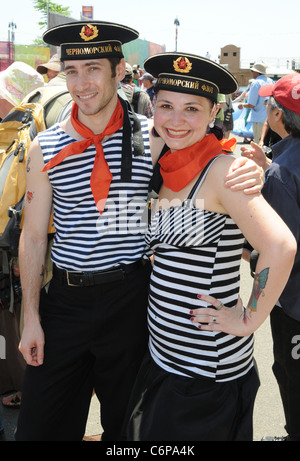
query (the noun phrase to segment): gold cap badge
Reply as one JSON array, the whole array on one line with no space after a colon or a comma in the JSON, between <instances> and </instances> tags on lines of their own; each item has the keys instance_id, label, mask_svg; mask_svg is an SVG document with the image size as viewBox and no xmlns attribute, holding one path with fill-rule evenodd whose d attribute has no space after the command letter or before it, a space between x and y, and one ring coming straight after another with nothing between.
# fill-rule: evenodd
<instances>
[{"instance_id":1,"label":"gold cap badge","mask_svg":"<svg viewBox=\"0 0 300 461\"><path fill-rule=\"evenodd\" d=\"M83 26L80 33L81 38L85 41L89 41L97 37L98 37L98 29L97 27L90 24L86 24L88 25Z\"/></svg>"},{"instance_id":2,"label":"gold cap badge","mask_svg":"<svg viewBox=\"0 0 300 461\"><path fill-rule=\"evenodd\" d=\"M173 64L175 71L182 73L188 73L190 72L192 68L192 64L187 57L180 57L175 61L174 60Z\"/></svg>"}]
</instances>

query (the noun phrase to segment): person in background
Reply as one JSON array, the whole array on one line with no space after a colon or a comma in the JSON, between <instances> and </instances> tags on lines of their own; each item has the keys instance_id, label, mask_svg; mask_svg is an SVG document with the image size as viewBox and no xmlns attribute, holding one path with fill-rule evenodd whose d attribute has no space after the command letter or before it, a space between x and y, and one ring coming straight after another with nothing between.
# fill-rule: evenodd
<instances>
[{"instance_id":1,"label":"person in background","mask_svg":"<svg viewBox=\"0 0 300 461\"><path fill-rule=\"evenodd\" d=\"M256 62L251 69L254 81L251 84L250 89L248 94L248 98L247 102L239 104L238 108L241 109L246 108L251 109L250 118L248 121L252 122L253 128L253 134L255 143L259 143L263 126L267 117L266 107L264 103L266 98L261 97L259 94L259 89L264 85L273 83L271 79L265 75L267 67L264 63Z\"/></svg>"},{"instance_id":2,"label":"person in background","mask_svg":"<svg viewBox=\"0 0 300 461\"><path fill-rule=\"evenodd\" d=\"M226 101L226 106L224 109L224 117L223 126L224 134L224 138L228 139L233 128L233 117L232 113L234 112L232 104L232 100L231 95L225 95Z\"/></svg>"},{"instance_id":3,"label":"person in background","mask_svg":"<svg viewBox=\"0 0 300 461\"><path fill-rule=\"evenodd\" d=\"M154 78L151 74L147 73L144 73L142 77L141 76L140 81L143 85L143 86L146 90L147 94L148 94L153 105L154 105L155 101L154 100L155 95L154 88Z\"/></svg>"},{"instance_id":4,"label":"person in background","mask_svg":"<svg viewBox=\"0 0 300 461\"><path fill-rule=\"evenodd\" d=\"M149 96L146 91L137 86L136 85L133 80L133 70L130 64L126 63L126 71L125 76L121 83L121 87L124 92L126 97L132 106L134 110L137 114L145 115L149 119L153 117L153 108L152 103Z\"/></svg>"},{"instance_id":5,"label":"person in background","mask_svg":"<svg viewBox=\"0 0 300 461\"><path fill-rule=\"evenodd\" d=\"M270 316L274 357L273 371L279 387L285 415L287 436L267 436L262 439L268 441L300 441L300 364L299 360L300 316L300 295L299 291L300 281L300 200L299 192L300 188L300 74L294 73L281 78L276 84L263 86L259 91L261 97L269 97L267 116L269 126L282 140L271 146L272 152L272 162L265 154L262 148L252 142L251 147L242 148L243 155L254 160L266 170L264 186L261 193L288 226L293 233L297 242L297 252L291 274L283 292L275 304Z\"/></svg>"},{"instance_id":6,"label":"person in background","mask_svg":"<svg viewBox=\"0 0 300 461\"><path fill-rule=\"evenodd\" d=\"M238 96L231 102L236 103L242 101L248 102L247 101L247 100L250 89L251 83L255 80L253 79L249 79L247 88Z\"/></svg>"},{"instance_id":7,"label":"person in background","mask_svg":"<svg viewBox=\"0 0 300 461\"><path fill-rule=\"evenodd\" d=\"M51 59L47 63L39 65L36 70L41 74L43 75L47 75L47 78L48 82L49 82L56 77L61 71L61 63L59 59L57 54L56 54L51 57Z\"/></svg>"}]
</instances>

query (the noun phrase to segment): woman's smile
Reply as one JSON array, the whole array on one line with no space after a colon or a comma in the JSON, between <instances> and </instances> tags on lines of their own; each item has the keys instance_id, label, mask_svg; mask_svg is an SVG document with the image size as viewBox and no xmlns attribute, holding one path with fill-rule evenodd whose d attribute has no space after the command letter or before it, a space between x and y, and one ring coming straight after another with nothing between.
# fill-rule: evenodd
<instances>
[{"instance_id":1,"label":"woman's smile","mask_svg":"<svg viewBox=\"0 0 300 461\"><path fill-rule=\"evenodd\" d=\"M190 130L175 130L170 128L166 128L166 131L169 137L176 139L181 139L188 135L190 132Z\"/></svg>"}]
</instances>

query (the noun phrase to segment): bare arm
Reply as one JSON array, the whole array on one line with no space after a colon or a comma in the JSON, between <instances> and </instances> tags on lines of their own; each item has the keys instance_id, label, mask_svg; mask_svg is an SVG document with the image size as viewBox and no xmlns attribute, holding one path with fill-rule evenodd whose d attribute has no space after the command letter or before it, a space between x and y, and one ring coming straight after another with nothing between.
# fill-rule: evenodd
<instances>
[{"instance_id":1,"label":"bare arm","mask_svg":"<svg viewBox=\"0 0 300 461\"><path fill-rule=\"evenodd\" d=\"M43 363L44 338L40 323L39 314L39 303L41 286L43 279L46 250L48 241L47 237L48 227L52 204L52 188L49 181L47 173L41 173L44 164L40 147L36 138L32 144L28 154L26 169L26 176L27 188L26 193L24 225L21 235L19 249L19 255L20 269L24 307L24 328L20 345L20 349L27 363L34 366L37 366Z\"/></svg>"},{"instance_id":2,"label":"bare arm","mask_svg":"<svg viewBox=\"0 0 300 461\"><path fill-rule=\"evenodd\" d=\"M238 107L240 109L246 108L247 109L251 109L255 107L256 106L246 103L242 103L244 104L239 104Z\"/></svg>"},{"instance_id":3,"label":"bare arm","mask_svg":"<svg viewBox=\"0 0 300 461\"><path fill-rule=\"evenodd\" d=\"M264 151L261 146L258 145L252 141L248 147L244 146L241 148L242 154L241 153L242 156L252 160L259 166L263 168L263 171L267 169L271 163L271 159L267 158Z\"/></svg>"},{"instance_id":4,"label":"bare arm","mask_svg":"<svg viewBox=\"0 0 300 461\"><path fill-rule=\"evenodd\" d=\"M240 228L252 247L258 251L259 255L252 293L246 306L247 306L244 312L240 303L234 308L223 307L219 310L208 308L194 310L192 314L194 321L201 322L200 329L221 331L238 336L244 336L254 332L264 321L268 316L283 290L289 277L293 264L297 248L296 242L293 235L283 221L264 199L261 195L247 196L240 192L233 192L221 186L220 181L223 169L219 159L208 174L213 175L212 183L216 192L216 198L223 210L230 215ZM202 307L208 304L218 307L219 301L200 293ZM208 326L202 323L209 323ZM212 321L215 316L216 321Z\"/></svg>"}]
</instances>

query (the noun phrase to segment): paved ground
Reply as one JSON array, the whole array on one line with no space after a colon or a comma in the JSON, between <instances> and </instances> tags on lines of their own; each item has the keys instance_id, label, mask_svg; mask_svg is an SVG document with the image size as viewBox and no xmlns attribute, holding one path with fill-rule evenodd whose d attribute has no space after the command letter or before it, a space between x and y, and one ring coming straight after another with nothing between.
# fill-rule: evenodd
<instances>
[{"instance_id":1,"label":"paved ground","mask_svg":"<svg viewBox=\"0 0 300 461\"><path fill-rule=\"evenodd\" d=\"M255 355L258 366L260 376L261 384L256 401L254 416L254 441L259 441L265 435L285 435L284 424L284 416L280 397L277 385L271 369L272 365L272 339L271 339L269 322L267 320L255 334ZM100 405L95 395L92 399L90 409L86 430L86 436L91 440L98 440L102 430L99 419L100 409ZM18 415L18 410L9 410L5 409L0 405L4 421L5 431L5 435L0 440L10 441L14 440L13 435ZM252 279L249 274L248 265L242 261L241 280L241 296L244 302L248 299L252 285ZM236 150L238 155L242 144L240 139Z\"/></svg>"}]
</instances>

